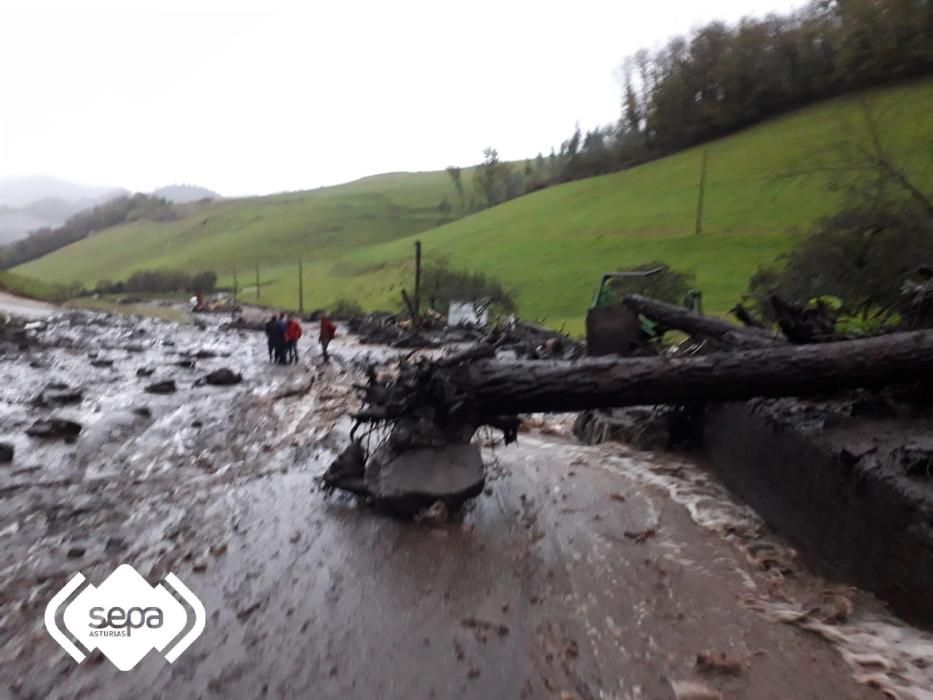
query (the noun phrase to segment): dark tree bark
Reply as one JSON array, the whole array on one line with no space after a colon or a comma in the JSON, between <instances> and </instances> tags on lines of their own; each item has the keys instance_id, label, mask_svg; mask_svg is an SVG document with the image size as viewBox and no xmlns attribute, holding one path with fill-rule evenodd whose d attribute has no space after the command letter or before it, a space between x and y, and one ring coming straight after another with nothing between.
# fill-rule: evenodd
<instances>
[{"instance_id":1,"label":"dark tree bark","mask_svg":"<svg viewBox=\"0 0 933 700\"><path fill-rule=\"evenodd\" d=\"M787 342L781 335L762 329L741 327L714 317L705 316L675 305L638 295L627 295L622 302L633 311L641 314L669 329L681 330L693 336L710 338L730 347L743 348L752 348L767 347Z\"/></svg>"},{"instance_id":2,"label":"dark tree bark","mask_svg":"<svg viewBox=\"0 0 933 700\"><path fill-rule=\"evenodd\" d=\"M743 400L755 397L802 396L824 394L846 389L928 381L933 375L933 330L892 334L868 339L799 346L790 345L678 358L596 358L579 361L504 361L489 359L464 362L455 366L427 363L414 366L389 387L370 387L367 408L358 416L363 420L392 419L419 414L440 424L481 423L494 416L536 412L567 412L588 409L701 401Z\"/></svg>"}]
</instances>

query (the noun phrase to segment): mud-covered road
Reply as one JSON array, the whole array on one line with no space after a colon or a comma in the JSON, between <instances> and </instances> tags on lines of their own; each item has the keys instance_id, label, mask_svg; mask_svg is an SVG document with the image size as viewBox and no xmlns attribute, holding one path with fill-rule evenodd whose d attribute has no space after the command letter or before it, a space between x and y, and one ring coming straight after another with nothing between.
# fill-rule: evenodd
<instances>
[{"instance_id":1,"label":"mud-covered road","mask_svg":"<svg viewBox=\"0 0 933 700\"><path fill-rule=\"evenodd\" d=\"M322 494L315 480L334 456L333 432L351 406L361 348L347 341L337 344L337 363L322 368L305 343L303 363L296 367L270 367L261 335L75 312L32 327L29 343L5 343L0 361L0 441L15 445L13 462L0 465L0 686L11 697L135 698L674 698L704 698L700 686L729 698L874 698L887 693L923 700L933 697L933 637L891 618L870 596L822 581L809 573L760 522L694 465L614 446L585 447L572 442L565 420L531 421L516 446L502 447L483 434L489 478L485 492L462 515L445 522L399 522L361 508L348 498ZM203 601L207 628L173 665L153 651L132 671L120 672L97 652L78 666L45 632L44 606L77 570L98 584L121 563L130 563L153 584L172 571ZM69 418L84 426L76 442L29 437L25 432L36 420L53 416ZM194 386L196 378L222 366L243 373L244 382L230 387ZM35 397L54 382L83 392L72 403L36 405ZM171 378L176 392L151 395L144 387ZM697 663L701 653L716 657L712 664Z\"/></svg>"}]
</instances>

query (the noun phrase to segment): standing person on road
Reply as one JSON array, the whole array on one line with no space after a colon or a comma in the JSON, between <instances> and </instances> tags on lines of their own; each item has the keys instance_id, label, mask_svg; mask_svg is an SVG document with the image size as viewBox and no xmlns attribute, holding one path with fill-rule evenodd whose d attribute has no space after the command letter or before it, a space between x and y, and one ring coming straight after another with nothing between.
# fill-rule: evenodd
<instances>
[{"instance_id":1,"label":"standing person on road","mask_svg":"<svg viewBox=\"0 0 933 700\"><path fill-rule=\"evenodd\" d=\"M279 353L278 349L280 334L277 315L273 314L270 320L266 323L264 328L267 339L269 361L277 360Z\"/></svg>"},{"instance_id":2,"label":"standing person on road","mask_svg":"<svg viewBox=\"0 0 933 700\"><path fill-rule=\"evenodd\" d=\"M297 343L302 334L302 329L300 323L296 317L289 317L286 326L285 336L286 350L286 357L288 362L298 363Z\"/></svg>"},{"instance_id":3,"label":"standing person on road","mask_svg":"<svg viewBox=\"0 0 933 700\"><path fill-rule=\"evenodd\" d=\"M326 312L322 312L320 319L320 328L319 341L321 345L323 357L325 363L329 363L328 347L332 339L335 337L337 328L333 321L329 317Z\"/></svg>"}]
</instances>

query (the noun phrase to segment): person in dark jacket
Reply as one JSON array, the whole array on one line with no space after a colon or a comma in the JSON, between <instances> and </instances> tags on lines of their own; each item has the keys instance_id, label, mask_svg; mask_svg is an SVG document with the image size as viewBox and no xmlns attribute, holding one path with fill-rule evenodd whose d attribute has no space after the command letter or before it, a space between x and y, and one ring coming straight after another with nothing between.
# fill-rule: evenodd
<instances>
[{"instance_id":1,"label":"person in dark jacket","mask_svg":"<svg viewBox=\"0 0 933 700\"><path fill-rule=\"evenodd\" d=\"M277 316L273 314L270 320L266 323L264 328L267 338L267 342L269 361L271 362L278 357L277 346L277 340L280 336L278 320Z\"/></svg>"}]
</instances>

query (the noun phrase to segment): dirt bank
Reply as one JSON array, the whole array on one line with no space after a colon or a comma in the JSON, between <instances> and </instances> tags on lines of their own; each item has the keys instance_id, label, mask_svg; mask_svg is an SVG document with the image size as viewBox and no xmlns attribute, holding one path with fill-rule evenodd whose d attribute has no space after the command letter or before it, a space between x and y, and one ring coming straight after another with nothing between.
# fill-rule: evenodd
<instances>
[{"instance_id":1,"label":"dirt bank","mask_svg":"<svg viewBox=\"0 0 933 700\"><path fill-rule=\"evenodd\" d=\"M865 415L866 397L846 401L810 402L787 400L725 404L708 408L703 427L703 449L708 466L733 491L755 508L776 530L787 536L814 565L833 577L854 582L890 602L901 615L933 627L933 423L928 415L898 416L882 400L873 399L869 407L874 415Z\"/></svg>"}]
</instances>

